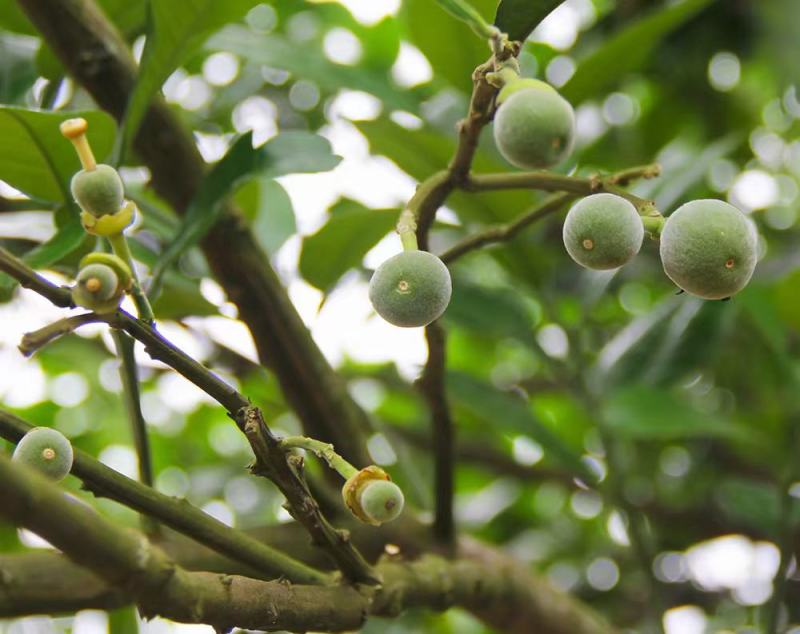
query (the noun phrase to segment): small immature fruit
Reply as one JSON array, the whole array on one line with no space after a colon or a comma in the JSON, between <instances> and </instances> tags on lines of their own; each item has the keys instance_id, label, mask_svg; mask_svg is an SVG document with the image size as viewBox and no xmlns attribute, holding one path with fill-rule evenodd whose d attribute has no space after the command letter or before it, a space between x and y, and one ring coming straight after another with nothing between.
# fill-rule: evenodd
<instances>
[{"instance_id":1,"label":"small immature fruit","mask_svg":"<svg viewBox=\"0 0 800 634\"><path fill-rule=\"evenodd\" d=\"M79 272L75 285L72 290L73 300L76 304L100 313L111 312L119 306L123 294L120 284L119 277L113 268L105 264L95 263L84 266Z\"/></svg>"},{"instance_id":2,"label":"small immature fruit","mask_svg":"<svg viewBox=\"0 0 800 634\"><path fill-rule=\"evenodd\" d=\"M382 469L374 465L370 465L357 472L346 481L342 490L343 499L346 505L353 515L362 522L376 526L394 519L401 513L404 503L404 497L400 488L392 482L388 474Z\"/></svg>"},{"instance_id":3,"label":"small immature fruit","mask_svg":"<svg viewBox=\"0 0 800 634\"><path fill-rule=\"evenodd\" d=\"M725 299L737 293L747 285L753 273L757 259L757 234L754 225L739 209L721 200L702 199L686 203L668 217L662 231L660 241L660 253L665 273L675 284L688 293L707 299Z\"/></svg>"},{"instance_id":4,"label":"small immature fruit","mask_svg":"<svg viewBox=\"0 0 800 634\"><path fill-rule=\"evenodd\" d=\"M543 81L531 78L519 78L504 85L497 95L496 102L499 107L505 100L513 94L522 90L530 88L542 89L551 91L557 94L555 88Z\"/></svg>"},{"instance_id":5,"label":"small immature fruit","mask_svg":"<svg viewBox=\"0 0 800 634\"><path fill-rule=\"evenodd\" d=\"M370 282L369 291L370 300L377 313L391 324L402 327L414 327L425 326L441 316L449 303L452 290L451 278L448 269L438 257L426 251L408 250L388 259L375 271Z\"/></svg>"},{"instance_id":6,"label":"small immature fruit","mask_svg":"<svg viewBox=\"0 0 800 634\"><path fill-rule=\"evenodd\" d=\"M68 439L62 434L54 429L46 427L35 427L28 431L18 444L11 459L27 464L50 478L57 481L63 479L70 471L73 461L73 449Z\"/></svg>"},{"instance_id":7,"label":"small immature fruit","mask_svg":"<svg viewBox=\"0 0 800 634\"><path fill-rule=\"evenodd\" d=\"M402 511L404 504L404 496L401 489L393 482L385 480L368 482L361 492L360 503L364 514L375 524L381 524L395 519Z\"/></svg>"},{"instance_id":8,"label":"small immature fruit","mask_svg":"<svg viewBox=\"0 0 800 634\"><path fill-rule=\"evenodd\" d=\"M494 138L500 153L513 165L523 168L543 168L557 164L569 154L573 145L575 126L574 112L571 105L552 88L542 82L516 90L513 82L502 89L506 92L494 120Z\"/></svg>"},{"instance_id":9,"label":"small immature fruit","mask_svg":"<svg viewBox=\"0 0 800 634\"><path fill-rule=\"evenodd\" d=\"M83 210L97 217L117 212L122 205L124 197L123 184L117 172L113 167L103 164L98 164L94 170L81 170L74 175L71 182L71 188L73 196Z\"/></svg>"},{"instance_id":10,"label":"small immature fruit","mask_svg":"<svg viewBox=\"0 0 800 634\"><path fill-rule=\"evenodd\" d=\"M643 223L633 204L620 196L607 193L600 193L583 198L574 205L568 213L563 226L563 241L569 254L575 262L587 268L601 270L612 269L622 266L637 254L641 247L644 234Z\"/></svg>"}]
</instances>

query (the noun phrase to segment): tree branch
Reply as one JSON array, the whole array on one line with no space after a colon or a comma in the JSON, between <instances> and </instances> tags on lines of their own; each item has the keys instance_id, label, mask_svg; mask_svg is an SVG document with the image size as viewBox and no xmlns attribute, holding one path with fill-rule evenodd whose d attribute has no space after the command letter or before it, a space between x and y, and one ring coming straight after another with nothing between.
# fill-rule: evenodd
<instances>
[{"instance_id":1,"label":"tree branch","mask_svg":"<svg viewBox=\"0 0 800 634\"><path fill-rule=\"evenodd\" d=\"M290 503L290 510L309 532L312 537L340 567L344 575L350 580L371 583L377 580L373 572L343 533L337 531L328 523L299 474L289 463L290 456L279 448L278 442L267 429L260 411L251 405L248 399L168 341L152 327L119 309L113 314L98 316L112 327L122 330L145 345L145 350L152 358L165 363L220 403L248 437L257 458L258 473L269 476ZM69 297L69 291L58 287L40 277L24 263L4 249L0 247L0 270L7 273L25 285L36 281L40 291L57 299L65 292ZM251 419L258 421L256 433L248 433L246 423ZM264 451L265 444L270 451Z\"/></svg>"},{"instance_id":2,"label":"tree branch","mask_svg":"<svg viewBox=\"0 0 800 634\"><path fill-rule=\"evenodd\" d=\"M84 483L85 488L97 496L112 499L148 516L156 519L175 530L185 534L221 554L248 566L267 578L284 577L298 582L319 584L329 582L329 576L301 563L218 521L184 500L167 496L137 482L109 468L82 451L75 449L72 473ZM33 426L0 408L0 436L16 444Z\"/></svg>"},{"instance_id":3,"label":"tree branch","mask_svg":"<svg viewBox=\"0 0 800 634\"><path fill-rule=\"evenodd\" d=\"M379 588L344 586L308 586L264 581L238 576L186 571L134 530L120 529L91 510L67 498L60 489L35 472L0 455L0 516L41 535L79 565L86 567L111 586L120 588L136 602L145 617L160 615L180 622L212 624L219 629L238 627L274 631L345 631L359 628L368 615L394 616L411 607L443 609L456 605L472 610L493 626L515 633L535 631L545 634L610 634L613 630L595 614L574 604L573 600L540 582L534 582L510 560L489 555L477 547L470 547L472 559L449 561L429 555L413 563L385 562L379 568L386 582ZM72 577L61 573L59 596L71 598L81 588L73 589ZM12 594L26 600L25 589L17 584ZM103 603L108 606L110 597L104 595ZM63 520L53 523L53 515Z\"/></svg>"},{"instance_id":4,"label":"tree branch","mask_svg":"<svg viewBox=\"0 0 800 634\"><path fill-rule=\"evenodd\" d=\"M366 415L350 396L343 381L332 369L313 340L282 286L280 280L236 209L228 204L228 214L209 231L202 245L210 267L252 333L261 362L274 372L289 403L297 413L308 435L335 444L342 455L355 464L366 464L370 460L363 441L370 424ZM136 66L126 42L92 0L18 0L19 4L72 77L90 93L99 106L121 121L136 77ZM184 212L201 183L206 166L190 133L184 129L179 119L160 98L155 98L134 141L134 148L151 172L153 189L179 212Z\"/></svg>"}]
</instances>

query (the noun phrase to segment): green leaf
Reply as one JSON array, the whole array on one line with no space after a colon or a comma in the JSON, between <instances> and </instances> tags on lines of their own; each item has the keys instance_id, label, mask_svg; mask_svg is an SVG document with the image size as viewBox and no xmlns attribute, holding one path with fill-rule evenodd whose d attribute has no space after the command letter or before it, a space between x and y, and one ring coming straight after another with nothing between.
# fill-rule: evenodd
<instances>
[{"instance_id":1,"label":"green leaf","mask_svg":"<svg viewBox=\"0 0 800 634\"><path fill-rule=\"evenodd\" d=\"M463 22L456 20L444 10L432 8L430 0L406 0L403 4L403 13L412 41L423 53L433 68L433 77L445 80L465 93L471 90L473 69L488 59L491 52L486 42L476 37L468 25ZM491 20L496 7L496 0L474 0L470 3L486 21Z\"/></svg>"},{"instance_id":2,"label":"green leaf","mask_svg":"<svg viewBox=\"0 0 800 634\"><path fill-rule=\"evenodd\" d=\"M418 112L420 99L413 91L399 90L383 69L336 64L327 59L321 47L307 46L299 55L296 45L287 38L277 34L264 35L236 25L230 25L209 39L204 48L214 51L226 51L240 56L256 64L280 68L317 84L323 91L334 92L341 88L364 91L380 98L388 109L398 109Z\"/></svg>"},{"instance_id":3,"label":"green leaf","mask_svg":"<svg viewBox=\"0 0 800 634\"><path fill-rule=\"evenodd\" d=\"M137 614L137 609L133 606L128 606L108 612L108 617L109 631L119 634L138 634L139 628Z\"/></svg>"},{"instance_id":4,"label":"green leaf","mask_svg":"<svg viewBox=\"0 0 800 634\"><path fill-rule=\"evenodd\" d=\"M177 258L200 240L220 217L224 210L223 202L245 181L257 175L271 178L292 173L304 173L326 171L336 166L340 159L331 153L330 144L323 137L304 131L290 131L273 138L258 148L252 148L252 133L248 132L236 141L221 160L212 167L189 206L175 238L166 248L153 271L151 294L157 297L161 276Z\"/></svg>"},{"instance_id":5,"label":"green leaf","mask_svg":"<svg viewBox=\"0 0 800 634\"><path fill-rule=\"evenodd\" d=\"M562 0L500 0L495 19L495 25L508 35L511 40L524 41L542 20L560 4Z\"/></svg>"},{"instance_id":6,"label":"green leaf","mask_svg":"<svg viewBox=\"0 0 800 634\"><path fill-rule=\"evenodd\" d=\"M574 451L555 433L535 416L529 404L516 395L500 391L489 385L465 374L450 372L447 376L447 387L455 401L486 421L491 426L497 425L502 428L504 433L512 432L529 435L541 445L549 456L591 483L595 478L581 460L579 455Z\"/></svg>"},{"instance_id":7,"label":"green leaf","mask_svg":"<svg viewBox=\"0 0 800 634\"><path fill-rule=\"evenodd\" d=\"M371 210L352 200L341 200L331 208L329 221L316 233L304 239L299 264L300 272L309 283L323 291L329 290L346 271L360 264L365 254L394 227L400 211L395 209Z\"/></svg>"},{"instance_id":8,"label":"green leaf","mask_svg":"<svg viewBox=\"0 0 800 634\"><path fill-rule=\"evenodd\" d=\"M146 41L139 69L138 79L131 94L115 154L119 162L123 159L128 141L136 132L153 96L173 71L177 68L214 32L227 23L241 19L259 0L229 0L223 3L216 0L149 0L150 9Z\"/></svg>"},{"instance_id":9,"label":"green leaf","mask_svg":"<svg viewBox=\"0 0 800 634\"><path fill-rule=\"evenodd\" d=\"M266 253L273 255L296 230L295 216L291 200L283 187L275 180L268 178L260 178L245 183L235 194L236 203L241 208L248 219L254 236Z\"/></svg>"},{"instance_id":10,"label":"green leaf","mask_svg":"<svg viewBox=\"0 0 800 634\"><path fill-rule=\"evenodd\" d=\"M597 50L579 63L577 70L568 82L560 90L563 96L575 105L612 87L624 76L640 68L663 38L697 14L715 0L685 0L684 2L668 5L633 23L609 39Z\"/></svg>"},{"instance_id":11,"label":"green leaf","mask_svg":"<svg viewBox=\"0 0 800 634\"><path fill-rule=\"evenodd\" d=\"M5 147L14 149L0 153L0 179L33 198L62 202L69 205L73 205L69 185L72 175L80 169L80 164L71 143L62 136L59 130L59 124L67 118L82 117L89 123L88 137L98 161L108 154L112 148L115 131L115 123L109 115L98 111L59 113L35 111L0 105L0 136Z\"/></svg>"},{"instance_id":12,"label":"green leaf","mask_svg":"<svg viewBox=\"0 0 800 634\"><path fill-rule=\"evenodd\" d=\"M697 410L684 400L664 390L641 386L632 386L621 390L611 395L604 406L604 417L607 427L614 433L638 439L665 440L673 440L697 437L722 437L735 438L752 442L758 438L755 432L734 422Z\"/></svg>"},{"instance_id":13,"label":"green leaf","mask_svg":"<svg viewBox=\"0 0 800 634\"><path fill-rule=\"evenodd\" d=\"M493 31L490 26L480 13L466 0L437 0L438 4L441 6L453 16L467 24L480 38L487 39L493 37Z\"/></svg>"}]
</instances>

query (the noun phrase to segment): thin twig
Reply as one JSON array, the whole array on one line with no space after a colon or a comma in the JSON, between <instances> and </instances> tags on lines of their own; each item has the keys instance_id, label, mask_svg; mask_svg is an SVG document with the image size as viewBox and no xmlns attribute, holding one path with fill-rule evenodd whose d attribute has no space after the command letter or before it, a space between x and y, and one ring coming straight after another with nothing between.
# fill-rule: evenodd
<instances>
[{"instance_id":1,"label":"thin twig","mask_svg":"<svg viewBox=\"0 0 800 634\"><path fill-rule=\"evenodd\" d=\"M127 415L138 460L139 480L148 487L153 487L153 470L149 438L146 424L141 407L138 371L134 354L135 340L122 331L112 329L112 335L120 362L119 372L122 385ZM142 516L143 530L150 535L157 535L159 531L158 524L147 516Z\"/></svg>"},{"instance_id":2,"label":"thin twig","mask_svg":"<svg viewBox=\"0 0 800 634\"><path fill-rule=\"evenodd\" d=\"M81 326L102 321L101 317L94 313L85 313L60 319L35 331L29 332L24 334L18 348L23 355L27 357L31 356L41 348L56 339L62 336L73 332Z\"/></svg>"}]
</instances>

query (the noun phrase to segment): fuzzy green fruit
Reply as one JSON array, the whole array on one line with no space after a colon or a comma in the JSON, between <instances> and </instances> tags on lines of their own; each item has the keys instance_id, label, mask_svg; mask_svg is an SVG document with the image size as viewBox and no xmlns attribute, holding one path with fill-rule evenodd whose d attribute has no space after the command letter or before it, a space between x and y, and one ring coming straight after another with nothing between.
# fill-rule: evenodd
<instances>
[{"instance_id":1,"label":"fuzzy green fruit","mask_svg":"<svg viewBox=\"0 0 800 634\"><path fill-rule=\"evenodd\" d=\"M369 298L377 313L391 324L402 327L414 327L425 326L441 316L449 303L452 290L451 278L448 269L438 257L426 251L409 250L394 256L383 263L373 274L369 288Z\"/></svg>"},{"instance_id":2,"label":"fuzzy green fruit","mask_svg":"<svg viewBox=\"0 0 800 634\"><path fill-rule=\"evenodd\" d=\"M599 270L613 269L622 266L635 256L641 248L644 232L642 221L633 204L619 196L607 193L600 193L583 198L574 205L568 213L563 226L563 240L567 251L574 261L587 268Z\"/></svg>"},{"instance_id":3,"label":"fuzzy green fruit","mask_svg":"<svg viewBox=\"0 0 800 634\"><path fill-rule=\"evenodd\" d=\"M74 175L71 182L71 189L73 196L83 210L97 217L116 213L122 205L124 197L123 184L117 172L113 167L103 164L98 164L94 170L81 170Z\"/></svg>"},{"instance_id":4,"label":"fuzzy green fruit","mask_svg":"<svg viewBox=\"0 0 800 634\"><path fill-rule=\"evenodd\" d=\"M95 263L84 266L79 272L75 285L72 289L72 299L78 305L100 313L111 312L119 306L123 295L118 275L112 267L105 264Z\"/></svg>"},{"instance_id":5,"label":"fuzzy green fruit","mask_svg":"<svg viewBox=\"0 0 800 634\"><path fill-rule=\"evenodd\" d=\"M523 168L542 168L554 165L563 160L570 152L573 144L575 127L575 119L572 106L555 91L549 87L529 87L511 93L498 109L494 121L494 138L500 153L513 165Z\"/></svg>"},{"instance_id":6,"label":"fuzzy green fruit","mask_svg":"<svg viewBox=\"0 0 800 634\"><path fill-rule=\"evenodd\" d=\"M378 525L393 520L402 512L404 504L404 496L401 489L395 484L388 480L374 480L367 483L363 488L360 495L360 505L363 512L373 525Z\"/></svg>"},{"instance_id":7,"label":"fuzzy green fruit","mask_svg":"<svg viewBox=\"0 0 800 634\"><path fill-rule=\"evenodd\" d=\"M28 431L17 445L11 460L22 462L36 469L53 480L61 480L70 472L73 461L73 449L68 439L55 429L44 427L35 427Z\"/></svg>"},{"instance_id":8,"label":"fuzzy green fruit","mask_svg":"<svg viewBox=\"0 0 800 634\"><path fill-rule=\"evenodd\" d=\"M660 239L660 253L664 271L671 280L684 291L705 299L724 299L732 296L744 288L752 276L757 260L757 234L754 225L739 209L723 201L711 199L701 199L684 204L667 218Z\"/></svg>"}]
</instances>

